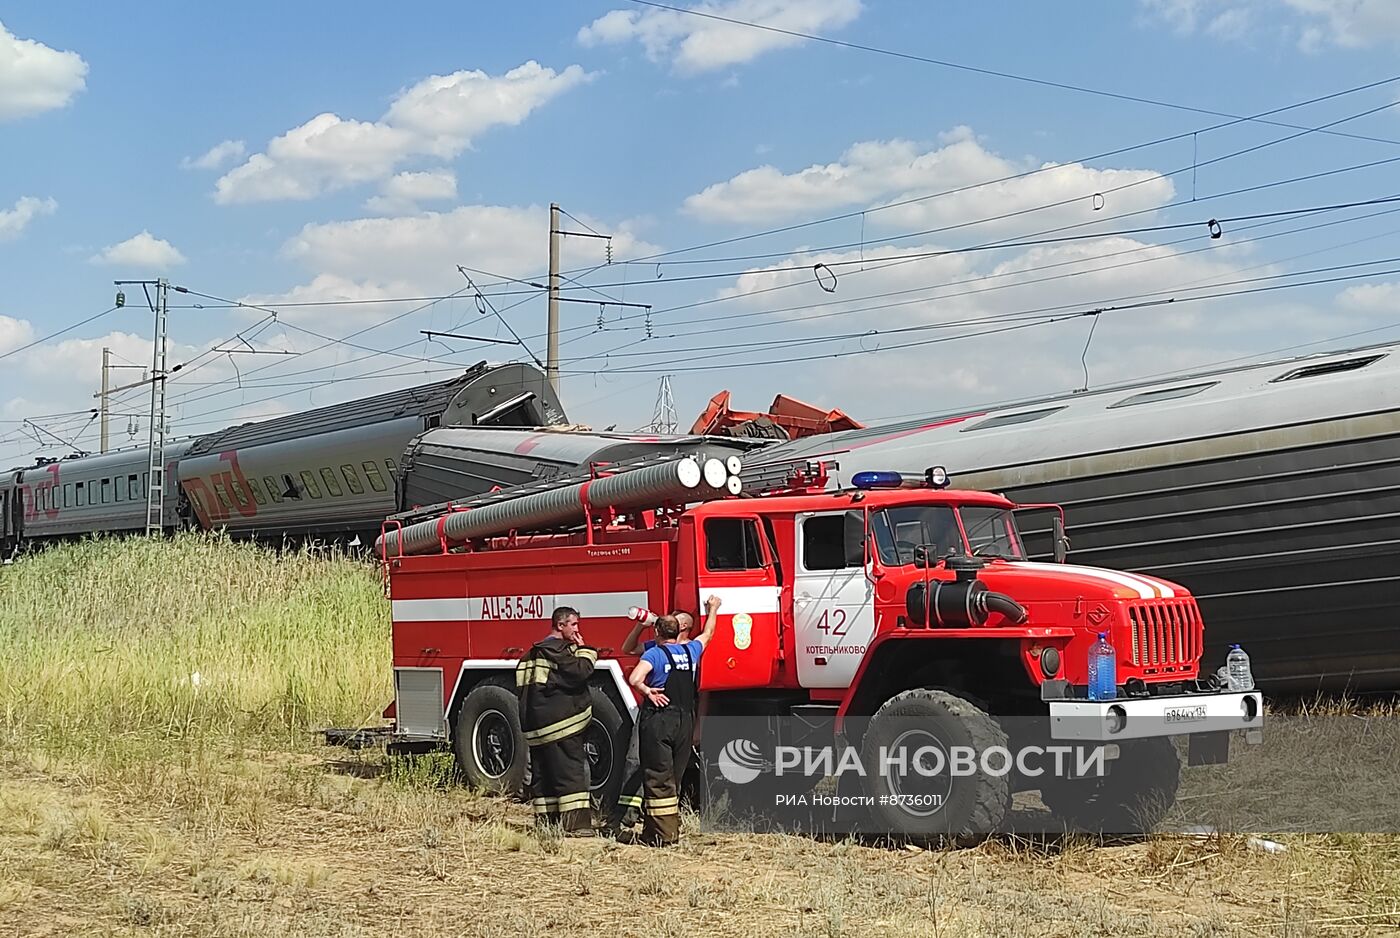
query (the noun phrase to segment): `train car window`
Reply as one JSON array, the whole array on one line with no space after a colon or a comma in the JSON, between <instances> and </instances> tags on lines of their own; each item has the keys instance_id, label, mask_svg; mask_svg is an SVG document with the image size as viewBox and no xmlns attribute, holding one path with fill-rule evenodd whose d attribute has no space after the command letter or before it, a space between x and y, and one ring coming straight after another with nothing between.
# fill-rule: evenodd
<instances>
[{"instance_id":1,"label":"train car window","mask_svg":"<svg viewBox=\"0 0 1400 938\"><path fill-rule=\"evenodd\" d=\"M376 464L371 461L364 461L361 465L370 484L374 491L381 492L388 491L382 474Z\"/></svg>"},{"instance_id":2,"label":"train car window","mask_svg":"<svg viewBox=\"0 0 1400 938\"><path fill-rule=\"evenodd\" d=\"M261 484L257 478L250 478L247 482L248 487L256 504L261 506L267 504L267 500L262 490Z\"/></svg>"},{"instance_id":3,"label":"train car window","mask_svg":"<svg viewBox=\"0 0 1400 938\"><path fill-rule=\"evenodd\" d=\"M353 465L346 464L340 467L342 476L350 492L355 495L359 495L363 494L364 490L363 486L359 479L358 474Z\"/></svg>"},{"instance_id":4,"label":"train car window","mask_svg":"<svg viewBox=\"0 0 1400 938\"><path fill-rule=\"evenodd\" d=\"M1003 427L1031 422L1045 418L1064 409L1064 405L1039 410L1025 411L1016 413L995 415L970 426L964 428L959 432L965 432Z\"/></svg>"},{"instance_id":5,"label":"train car window","mask_svg":"<svg viewBox=\"0 0 1400 938\"><path fill-rule=\"evenodd\" d=\"M320 470L321 479L328 494L333 497L341 497L343 492L338 481L335 476L334 472L328 467L322 467Z\"/></svg>"},{"instance_id":6,"label":"train car window","mask_svg":"<svg viewBox=\"0 0 1400 938\"><path fill-rule=\"evenodd\" d=\"M1359 358L1308 365L1291 370L1275 378L1271 379L1271 383L1296 380L1346 372L1361 369L1385 357L1384 353Z\"/></svg>"},{"instance_id":7,"label":"train car window","mask_svg":"<svg viewBox=\"0 0 1400 938\"><path fill-rule=\"evenodd\" d=\"M283 502L282 487L277 484L272 476L267 476L262 479L268 498L275 504Z\"/></svg>"},{"instance_id":8,"label":"train car window","mask_svg":"<svg viewBox=\"0 0 1400 938\"><path fill-rule=\"evenodd\" d=\"M763 565L759 544L759 536L756 523L750 519L711 518L705 521L704 528L706 543L706 566L709 571L727 571L761 569Z\"/></svg>"},{"instance_id":9,"label":"train car window","mask_svg":"<svg viewBox=\"0 0 1400 938\"><path fill-rule=\"evenodd\" d=\"M317 499L321 498L321 494L319 484L313 474L308 470L304 470L300 472L300 478L306 491L313 499Z\"/></svg>"},{"instance_id":10,"label":"train car window","mask_svg":"<svg viewBox=\"0 0 1400 938\"><path fill-rule=\"evenodd\" d=\"M396 463L393 459L386 458L384 462L395 485L397 484L397 475L398 471Z\"/></svg>"},{"instance_id":11,"label":"train car window","mask_svg":"<svg viewBox=\"0 0 1400 938\"><path fill-rule=\"evenodd\" d=\"M84 482L77 482L75 489L75 507L86 507L86 491Z\"/></svg>"},{"instance_id":12,"label":"train car window","mask_svg":"<svg viewBox=\"0 0 1400 938\"><path fill-rule=\"evenodd\" d=\"M140 490L142 499L146 499L150 484L149 479L150 474L149 471L142 473L141 480L141 486Z\"/></svg>"},{"instance_id":13,"label":"train car window","mask_svg":"<svg viewBox=\"0 0 1400 938\"><path fill-rule=\"evenodd\" d=\"M230 495L221 479L215 478L213 481L213 490L218 500L225 510L230 511L234 510L234 505Z\"/></svg>"},{"instance_id":14,"label":"train car window","mask_svg":"<svg viewBox=\"0 0 1400 938\"><path fill-rule=\"evenodd\" d=\"M112 498L112 480L109 478L104 478L100 480L100 496L102 504L107 504L111 502Z\"/></svg>"},{"instance_id":15,"label":"train car window","mask_svg":"<svg viewBox=\"0 0 1400 938\"><path fill-rule=\"evenodd\" d=\"M63 493L62 497L63 501L63 507L66 508L73 506L73 486L70 482L63 485Z\"/></svg>"},{"instance_id":16,"label":"train car window","mask_svg":"<svg viewBox=\"0 0 1400 938\"><path fill-rule=\"evenodd\" d=\"M1209 382L1198 384L1141 392L1109 405L1108 409L1112 409L1184 398L1200 393L1209 388L1216 386L1220 382Z\"/></svg>"},{"instance_id":17,"label":"train car window","mask_svg":"<svg viewBox=\"0 0 1400 938\"><path fill-rule=\"evenodd\" d=\"M114 497L115 501L119 503L125 501L126 494L122 479L118 477L113 480Z\"/></svg>"}]
</instances>

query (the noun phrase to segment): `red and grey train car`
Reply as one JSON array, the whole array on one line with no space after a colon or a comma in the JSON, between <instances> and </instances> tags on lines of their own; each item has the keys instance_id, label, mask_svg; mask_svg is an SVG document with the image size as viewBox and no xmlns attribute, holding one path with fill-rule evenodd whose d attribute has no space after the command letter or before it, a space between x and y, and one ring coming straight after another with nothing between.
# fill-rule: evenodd
<instances>
[{"instance_id":1,"label":"red and grey train car","mask_svg":"<svg viewBox=\"0 0 1400 938\"><path fill-rule=\"evenodd\" d=\"M540 370L521 364L493 366L481 363L456 378L259 422L245 424L166 446L165 527L222 528L237 536L350 538L377 535L384 517L398 510L399 463L410 441L437 426L561 426L567 417ZM0 474L0 549L6 557L22 544L87 534L113 534L143 531L146 523L147 448L137 447L107 454L70 457Z\"/></svg>"}]
</instances>

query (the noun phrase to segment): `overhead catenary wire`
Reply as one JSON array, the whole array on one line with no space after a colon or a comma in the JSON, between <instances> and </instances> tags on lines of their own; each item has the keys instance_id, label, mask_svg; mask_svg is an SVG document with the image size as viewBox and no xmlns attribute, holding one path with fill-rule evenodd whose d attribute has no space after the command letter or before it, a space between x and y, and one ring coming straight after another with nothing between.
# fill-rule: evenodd
<instances>
[{"instance_id":1,"label":"overhead catenary wire","mask_svg":"<svg viewBox=\"0 0 1400 938\"><path fill-rule=\"evenodd\" d=\"M1045 165L1017 173L911 197L880 205L872 205L801 222L783 225L679 248L618 260L616 264L632 264L657 261L661 259L774 235L787 233L963 193L1056 171L1068 166L1079 165L1180 140L1229 127L1247 121L1258 122L1270 116L1400 82L1400 74L1347 87L1343 89L1186 132L1159 137L1140 143L1123 146L1068 160ZM1322 128L1302 128L1286 124L1291 129L1309 129L1317 131ZM575 274L588 268L579 268L565 273ZM1327 128L1334 135L1345 135Z\"/></svg>"},{"instance_id":2,"label":"overhead catenary wire","mask_svg":"<svg viewBox=\"0 0 1400 938\"><path fill-rule=\"evenodd\" d=\"M706 10L679 7L650 0L630 0L639 5L814 42L966 72L1077 93L1170 109L1227 118L1234 122L1255 122L1298 129L1295 125L1266 120L1261 116L1250 117L1153 98L1051 80L894 50L730 17ZM1400 141L1383 138L1340 134L1349 137L1399 145Z\"/></svg>"},{"instance_id":3,"label":"overhead catenary wire","mask_svg":"<svg viewBox=\"0 0 1400 938\"><path fill-rule=\"evenodd\" d=\"M1337 283L1400 274L1400 266L1389 269L1313 280L1290 284L1282 284L1187 297L1170 297L1122 306L1083 308L1076 312L1060 316L1049 316L1035 321L1016 323L1011 326L979 332L923 340L904 344L756 361L748 361L714 365L687 365L683 363L698 360L694 358L657 362L647 367L628 367L611 369L611 374L657 374L666 372L699 372L844 358L860 354L874 354L1000 333L1033 326L1046 325L1092 315L1188 303L1221 298L1279 291L1323 284ZM588 375L596 372L589 370L578 370L565 373ZM1005 322L1012 314L1006 314L998 318Z\"/></svg>"}]
</instances>

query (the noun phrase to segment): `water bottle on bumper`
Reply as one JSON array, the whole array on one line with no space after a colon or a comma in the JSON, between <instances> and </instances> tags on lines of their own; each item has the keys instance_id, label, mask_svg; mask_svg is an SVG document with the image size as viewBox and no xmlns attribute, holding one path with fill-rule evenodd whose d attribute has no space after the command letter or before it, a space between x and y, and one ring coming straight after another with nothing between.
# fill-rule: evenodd
<instances>
[{"instance_id":1,"label":"water bottle on bumper","mask_svg":"<svg viewBox=\"0 0 1400 938\"><path fill-rule=\"evenodd\" d=\"M1106 633L1099 633L1097 640L1089 649L1088 664L1088 699L1093 700L1114 700L1117 695L1116 664L1116 654L1112 645L1108 642Z\"/></svg>"},{"instance_id":2,"label":"water bottle on bumper","mask_svg":"<svg viewBox=\"0 0 1400 938\"><path fill-rule=\"evenodd\" d=\"M1239 644L1233 644L1226 658L1226 677L1227 689L1233 692L1254 690L1254 682L1249 658Z\"/></svg>"}]
</instances>

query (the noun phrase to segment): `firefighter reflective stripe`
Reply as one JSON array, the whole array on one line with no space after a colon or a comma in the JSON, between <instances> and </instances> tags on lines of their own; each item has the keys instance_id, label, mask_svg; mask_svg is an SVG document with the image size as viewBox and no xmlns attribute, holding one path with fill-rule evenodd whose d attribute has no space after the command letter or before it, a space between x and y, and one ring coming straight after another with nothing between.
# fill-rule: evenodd
<instances>
[{"instance_id":1,"label":"firefighter reflective stripe","mask_svg":"<svg viewBox=\"0 0 1400 938\"><path fill-rule=\"evenodd\" d=\"M553 667L553 663L544 658L522 659L517 665L515 675L517 688L532 684L542 685L547 683L550 672Z\"/></svg>"},{"instance_id":2,"label":"firefighter reflective stripe","mask_svg":"<svg viewBox=\"0 0 1400 938\"><path fill-rule=\"evenodd\" d=\"M524 736L529 746L533 747L559 741L583 730L587 727L592 717L591 705L579 713L537 729L524 731Z\"/></svg>"},{"instance_id":3,"label":"firefighter reflective stripe","mask_svg":"<svg viewBox=\"0 0 1400 938\"><path fill-rule=\"evenodd\" d=\"M596 663L598 658L598 654L596 650L590 647L584 646L579 646L575 651L575 656L586 659L592 662Z\"/></svg>"},{"instance_id":4,"label":"firefighter reflective stripe","mask_svg":"<svg viewBox=\"0 0 1400 938\"><path fill-rule=\"evenodd\" d=\"M561 813L588 808L591 804L589 792L583 792L557 797L537 797L532 799L534 813L538 815Z\"/></svg>"},{"instance_id":5,"label":"firefighter reflective stripe","mask_svg":"<svg viewBox=\"0 0 1400 938\"><path fill-rule=\"evenodd\" d=\"M618 804L625 808L634 808L640 810L643 806L643 798L639 795L623 795L618 800Z\"/></svg>"},{"instance_id":6,"label":"firefighter reflective stripe","mask_svg":"<svg viewBox=\"0 0 1400 938\"><path fill-rule=\"evenodd\" d=\"M590 808L591 804L590 794L587 791L563 796L558 799L558 812L562 813Z\"/></svg>"},{"instance_id":7,"label":"firefighter reflective stripe","mask_svg":"<svg viewBox=\"0 0 1400 938\"><path fill-rule=\"evenodd\" d=\"M649 798L645 799L643 809L645 814L654 817L670 816L679 814L679 797Z\"/></svg>"}]
</instances>

